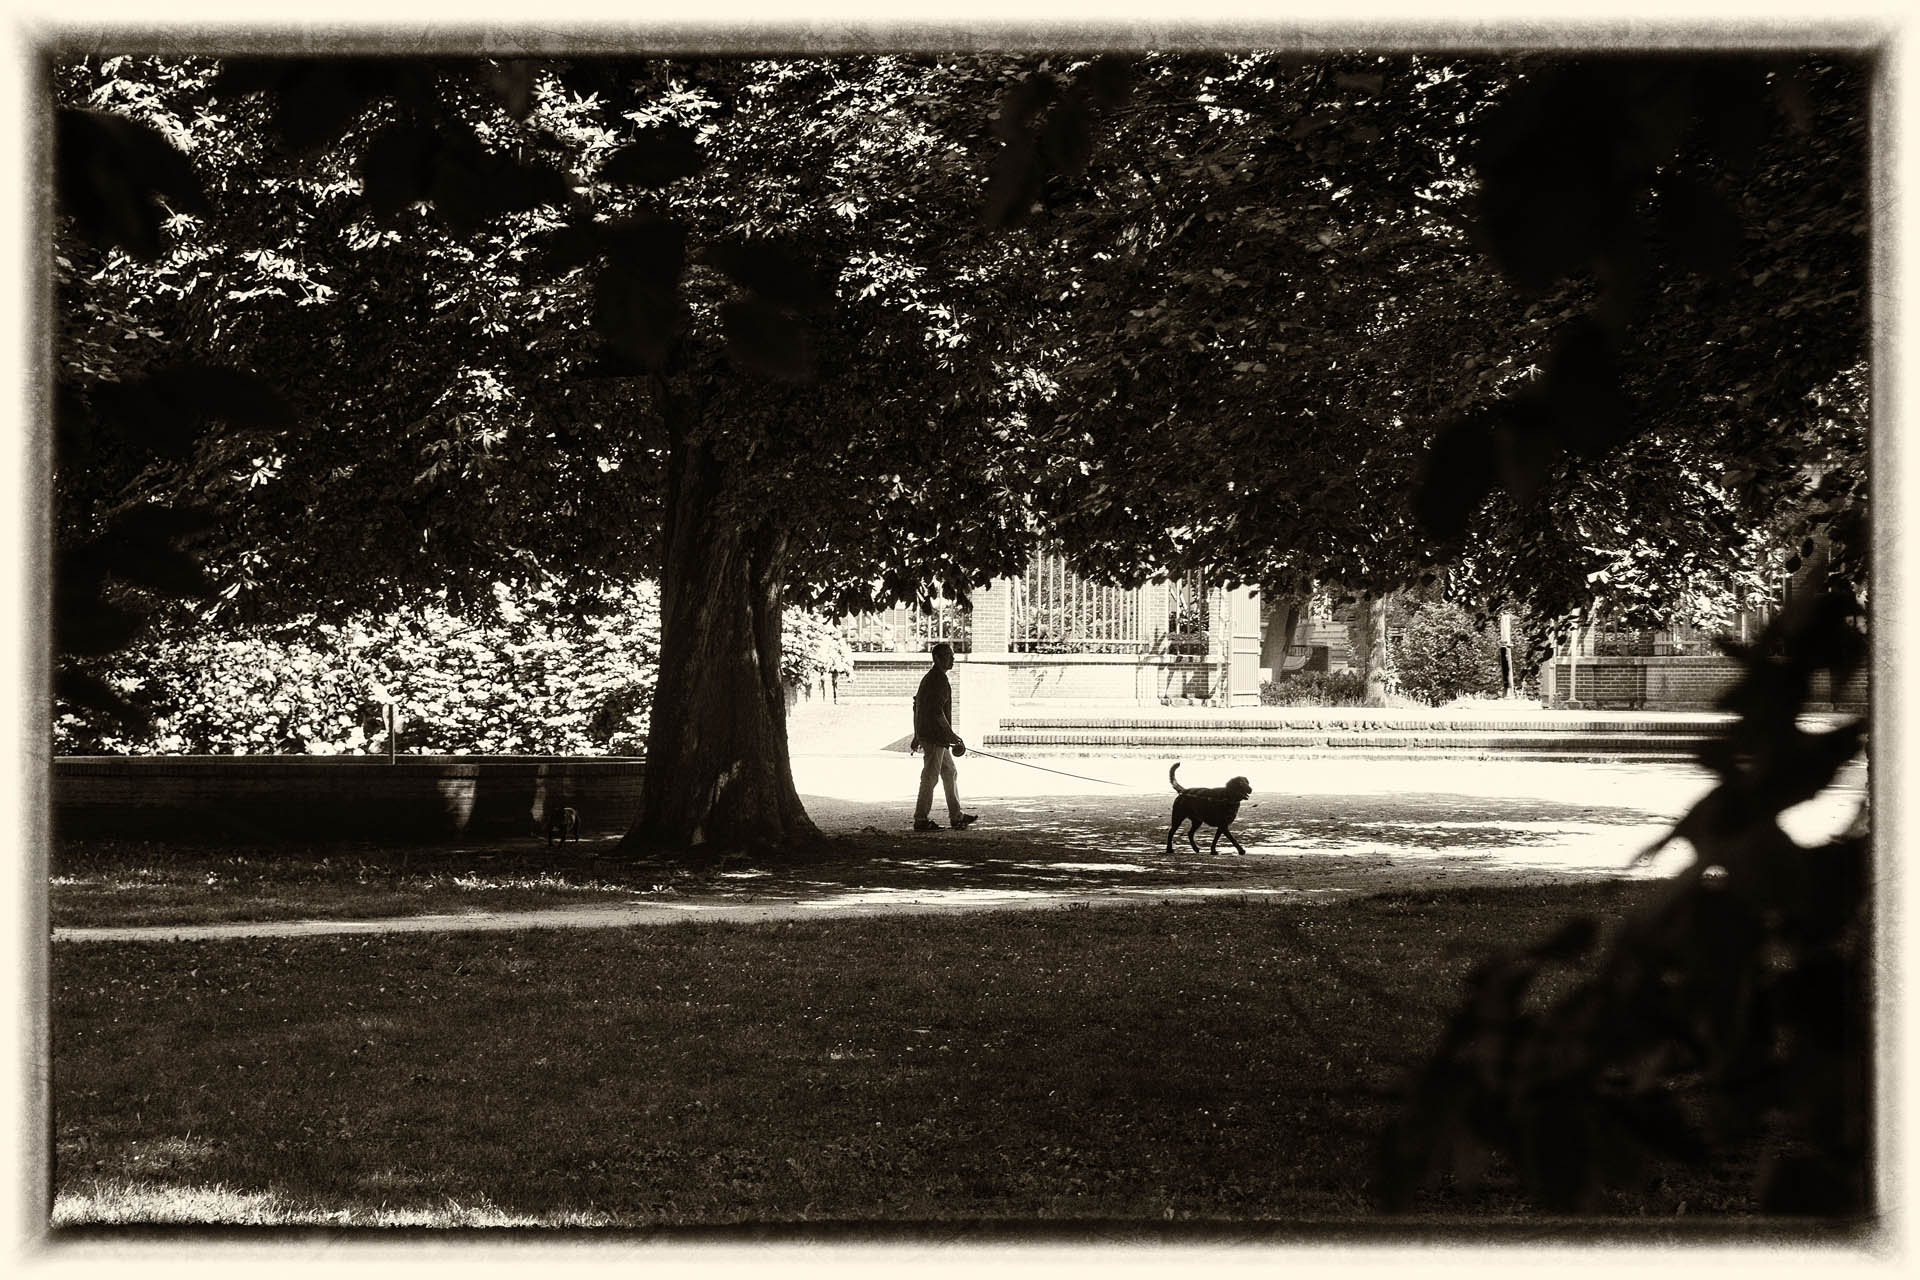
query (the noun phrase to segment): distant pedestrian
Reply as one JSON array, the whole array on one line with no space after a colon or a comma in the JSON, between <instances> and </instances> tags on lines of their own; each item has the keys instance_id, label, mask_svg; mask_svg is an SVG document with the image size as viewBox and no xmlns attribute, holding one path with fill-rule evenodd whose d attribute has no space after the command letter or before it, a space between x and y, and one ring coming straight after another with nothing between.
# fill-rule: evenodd
<instances>
[{"instance_id":1,"label":"distant pedestrian","mask_svg":"<svg viewBox=\"0 0 1920 1280\"><path fill-rule=\"evenodd\" d=\"M965 754L965 744L952 727L952 693L947 673L955 663L951 645L943 642L934 645L931 652L933 667L922 679L913 701L913 749L922 751L924 756L914 820L915 832L941 829L930 817L935 778L942 783L951 826L960 830L977 820L975 815L962 813L957 786L957 770L952 758Z\"/></svg>"}]
</instances>

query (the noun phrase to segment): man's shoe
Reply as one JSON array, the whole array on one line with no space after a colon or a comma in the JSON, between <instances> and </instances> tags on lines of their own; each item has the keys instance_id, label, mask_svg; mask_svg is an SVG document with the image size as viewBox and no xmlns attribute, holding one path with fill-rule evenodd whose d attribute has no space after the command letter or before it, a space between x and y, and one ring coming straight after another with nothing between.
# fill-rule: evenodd
<instances>
[{"instance_id":1,"label":"man's shoe","mask_svg":"<svg viewBox=\"0 0 1920 1280\"><path fill-rule=\"evenodd\" d=\"M968 826L977 821L977 815L967 814L962 813L958 818L953 820L952 825L954 829L963 829Z\"/></svg>"},{"instance_id":2,"label":"man's shoe","mask_svg":"<svg viewBox=\"0 0 1920 1280\"><path fill-rule=\"evenodd\" d=\"M914 831L919 832L939 830L942 829L939 823L929 820L916 820L913 827Z\"/></svg>"}]
</instances>

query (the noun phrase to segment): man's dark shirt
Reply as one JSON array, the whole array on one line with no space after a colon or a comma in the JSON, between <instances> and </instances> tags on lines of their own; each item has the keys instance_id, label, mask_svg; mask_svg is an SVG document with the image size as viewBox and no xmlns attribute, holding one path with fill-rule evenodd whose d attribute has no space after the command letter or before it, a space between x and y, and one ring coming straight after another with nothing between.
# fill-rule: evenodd
<instances>
[{"instance_id":1,"label":"man's dark shirt","mask_svg":"<svg viewBox=\"0 0 1920 1280\"><path fill-rule=\"evenodd\" d=\"M923 677L914 700L914 734L922 746L951 746L954 740L952 729L952 701L951 686L946 672L935 667Z\"/></svg>"}]
</instances>

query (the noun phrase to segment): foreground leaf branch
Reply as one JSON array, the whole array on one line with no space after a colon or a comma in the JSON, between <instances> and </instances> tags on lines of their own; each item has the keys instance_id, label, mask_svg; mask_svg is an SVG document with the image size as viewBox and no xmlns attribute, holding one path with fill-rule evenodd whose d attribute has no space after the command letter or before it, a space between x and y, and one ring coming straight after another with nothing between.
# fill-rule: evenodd
<instances>
[{"instance_id":1,"label":"foreground leaf branch","mask_svg":"<svg viewBox=\"0 0 1920 1280\"><path fill-rule=\"evenodd\" d=\"M1676 838L1692 846L1694 859L1659 903L1628 921L1584 978L1578 972L1600 942L1595 922L1577 918L1544 943L1482 964L1381 1148L1375 1194L1389 1212L1428 1208L1511 1179L1541 1208L1557 1212L1605 1213L1611 1192L1643 1190L1668 1162L1753 1172L1757 1204L1768 1214L1859 1217L1871 1209L1871 866L1867 807L1847 834L1818 848L1800 847L1778 824L1783 811L1821 792L1866 743L1864 719L1822 732L1803 728L1798 718L1818 670L1841 682L1866 658L1850 595L1835 592L1783 614L1755 646L1737 650L1746 672L1722 703L1742 717L1701 755L1720 781L1643 859Z\"/></svg>"}]
</instances>

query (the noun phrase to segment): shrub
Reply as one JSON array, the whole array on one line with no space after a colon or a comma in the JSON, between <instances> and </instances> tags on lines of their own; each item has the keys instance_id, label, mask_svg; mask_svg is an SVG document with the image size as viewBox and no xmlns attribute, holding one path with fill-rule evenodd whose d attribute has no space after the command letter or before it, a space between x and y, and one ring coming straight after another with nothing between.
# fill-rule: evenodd
<instances>
[{"instance_id":1,"label":"shrub","mask_svg":"<svg viewBox=\"0 0 1920 1280\"><path fill-rule=\"evenodd\" d=\"M1525 696L1540 697L1539 667L1551 656L1553 644L1553 628L1524 608L1515 608L1512 631L1512 656L1516 666L1515 677L1516 686Z\"/></svg>"},{"instance_id":2,"label":"shrub","mask_svg":"<svg viewBox=\"0 0 1920 1280\"><path fill-rule=\"evenodd\" d=\"M107 753L267 754L284 753L339 754L366 750L367 696L337 650L308 636L286 636L260 630L228 634L197 633L169 627L135 648L114 655L114 668L103 675L126 697L156 716L149 733L128 739L117 726L91 724L71 714L56 716L56 750L68 752Z\"/></svg>"},{"instance_id":3,"label":"shrub","mask_svg":"<svg viewBox=\"0 0 1920 1280\"><path fill-rule=\"evenodd\" d=\"M398 750L415 753L577 755L644 753L657 675L660 618L657 586L643 583L603 591L587 613L563 605L560 585L515 589L496 584L494 607L485 617L462 617L438 598L408 609L356 615L337 625L306 619L287 626L213 629L206 622L177 618L145 641L106 660L96 672L155 717L149 730L139 735L61 707L55 719L55 751L68 754L382 754L388 747L383 705L393 701L401 721ZM785 616L782 672L788 683L804 687L852 674L852 657L836 628L813 615L790 609Z\"/></svg>"},{"instance_id":4,"label":"shrub","mask_svg":"<svg viewBox=\"0 0 1920 1280\"><path fill-rule=\"evenodd\" d=\"M1262 706L1363 706L1365 699L1365 683L1363 673L1339 671L1335 672L1299 672L1263 683L1261 689Z\"/></svg>"},{"instance_id":5,"label":"shrub","mask_svg":"<svg viewBox=\"0 0 1920 1280\"><path fill-rule=\"evenodd\" d=\"M782 675L788 685L805 690L822 683L837 685L840 678L851 676L853 669L851 649L838 627L818 616L788 607L783 617Z\"/></svg>"},{"instance_id":6,"label":"shrub","mask_svg":"<svg viewBox=\"0 0 1920 1280\"><path fill-rule=\"evenodd\" d=\"M1451 602L1426 604L1413 614L1393 649L1393 659L1405 694L1436 705L1461 696L1498 694L1501 690L1498 635L1479 628L1469 611Z\"/></svg>"},{"instance_id":7,"label":"shrub","mask_svg":"<svg viewBox=\"0 0 1920 1280\"><path fill-rule=\"evenodd\" d=\"M657 588L647 583L606 591L590 615L563 609L552 587L516 592L498 585L493 616L469 620L438 600L383 614L363 613L335 626L307 620L289 626L212 631L202 621L176 620L142 643L112 657L99 673L154 715L149 731L137 735L62 707L54 725L56 751L139 754L349 754L387 750L382 703L393 700L401 716L400 750L431 753L626 754L643 750L657 671L659 616Z\"/></svg>"}]
</instances>

